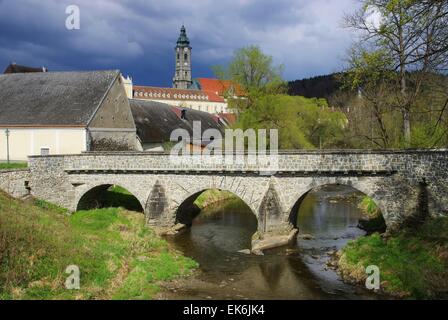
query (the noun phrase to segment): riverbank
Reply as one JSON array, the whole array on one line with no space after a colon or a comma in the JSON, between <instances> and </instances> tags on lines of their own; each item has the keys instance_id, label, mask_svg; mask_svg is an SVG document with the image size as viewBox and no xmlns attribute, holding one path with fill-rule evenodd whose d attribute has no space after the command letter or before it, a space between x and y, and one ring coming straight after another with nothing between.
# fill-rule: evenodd
<instances>
[{"instance_id":1,"label":"riverbank","mask_svg":"<svg viewBox=\"0 0 448 320\"><path fill-rule=\"evenodd\" d=\"M340 251L335 258L338 270L344 280L348 282L364 285L367 277L366 268L372 265L378 266L380 271L381 291L394 297L413 299L448 299L448 218L438 218L436 219L429 219L417 229L405 230L389 238L384 238L378 233L363 237L353 241Z\"/></svg>"},{"instance_id":2,"label":"riverbank","mask_svg":"<svg viewBox=\"0 0 448 320\"><path fill-rule=\"evenodd\" d=\"M228 191L223 191L216 189L211 189L204 192L196 199L195 204L198 208L202 210L208 207L214 206L224 202L235 201L240 200L239 198L232 193Z\"/></svg>"},{"instance_id":3,"label":"riverbank","mask_svg":"<svg viewBox=\"0 0 448 320\"><path fill-rule=\"evenodd\" d=\"M377 299L376 295L359 287L343 283L334 270L324 270L329 250L335 251L346 244L349 238L356 237L358 233L356 227L360 214L357 202L341 201L335 203L328 197L335 195L338 190L331 192L320 192L313 197L304 200L305 207L309 208L311 212L301 212L303 217L309 217L301 220L304 230L316 236L312 241L302 240L292 243L290 247L267 250L263 256L251 255L241 251L251 246L253 234L257 231L258 222L251 210L242 202L225 202L217 206L211 206L201 212L191 227L168 240L179 250L200 263L200 268L195 276L171 281L164 284L158 298L163 299L204 299L208 300L221 299L243 300L247 299L264 300L339 299ZM320 221L325 221L327 225L315 224ZM359 234L365 234L360 229ZM326 217L324 220L318 217Z\"/></svg>"},{"instance_id":4,"label":"riverbank","mask_svg":"<svg viewBox=\"0 0 448 320\"><path fill-rule=\"evenodd\" d=\"M165 281L187 276L198 266L196 262L170 247L167 242L156 236L154 232L144 225L144 216L140 213L115 208L81 211L69 216L61 209L41 201L30 200L26 202L14 199L0 192L0 299L152 299L159 292L161 284ZM72 265L78 266L81 273L79 290L67 290L64 283L69 275L65 273L66 268Z\"/></svg>"}]
</instances>

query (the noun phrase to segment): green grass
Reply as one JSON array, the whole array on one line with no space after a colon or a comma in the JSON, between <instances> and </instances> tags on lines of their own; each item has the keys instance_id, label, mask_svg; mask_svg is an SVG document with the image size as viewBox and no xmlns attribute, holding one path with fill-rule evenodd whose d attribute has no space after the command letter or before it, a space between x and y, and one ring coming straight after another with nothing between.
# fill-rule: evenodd
<instances>
[{"instance_id":1,"label":"green grass","mask_svg":"<svg viewBox=\"0 0 448 320\"><path fill-rule=\"evenodd\" d=\"M105 190L99 193L89 193L82 199L82 203L80 205L80 209L87 209L98 208L98 206L101 208L120 207L132 211L144 212L142 206L138 199L127 190L119 186L112 186Z\"/></svg>"},{"instance_id":2,"label":"green grass","mask_svg":"<svg viewBox=\"0 0 448 320\"><path fill-rule=\"evenodd\" d=\"M339 264L341 274L347 279L363 283L366 277L365 268L370 265L379 266L381 274L382 288L385 292L396 296L419 299L442 298L448 298L448 218L439 218L433 220L429 220L417 231L404 231L398 235L386 240L377 234L361 238L351 242L343 249Z\"/></svg>"},{"instance_id":3,"label":"green grass","mask_svg":"<svg viewBox=\"0 0 448 320\"><path fill-rule=\"evenodd\" d=\"M115 185L111 187L110 187L108 191L121 194L128 195L132 195L129 191L124 188L120 186Z\"/></svg>"},{"instance_id":4,"label":"green grass","mask_svg":"<svg viewBox=\"0 0 448 320\"><path fill-rule=\"evenodd\" d=\"M6 163L0 162L0 170L15 169L24 169L28 167L28 164L26 163Z\"/></svg>"},{"instance_id":5,"label":"green grass","mask_svg":"<svg viewBox=\"0 0 448 320\"><path fill-rule=\"evenodd\" d=\"M67 209L59 207L59 206L53 204L40 199L34 199L34 205L42 209L46 210L50 210L54 212L61 213L67 213L68 211Z\"/></svg>"},{"instance_id":6,"label":"green grass","mask_svg":"<svg viewBox=\"0 0 448 320\"><path fill-rule=\"evenodd\" d=\"M197 268L197 263L174 250L163 240L155 235L152 230L144 226L144 216L140 213L127 211L123 209L111 208L77 212L70 216L59 208L41 201L26 203L11 198L0 192L0 299L152 299L159 289L159 282L191 274L192 269ZM65 289L65 268L70 265L77 265L81 272L81 289L73 291Z\"/></svg>"},{"instance_id":7,"label":"green grass","mask_svg":"<svg viewBox=\"0 0 448 320\"><path fill-rule=\"evenodd\" d=\"M364 211L370 218L374 218L381 214L379 209L377 205L374 201L374 200L367 196L365 196L362 200L360 206L360 208L364 210Z\"/></svg>"},{"instance_id":8,"label":"green grass","mask_svg":"<svg viewBox=\"0 0 448 320\"><path fill-rule=\"evenodd\" d=\"M227 191L223 191L216 189L211 189L204 192L195 200L195 204L201 209L203 209L209 205L224 201L233 200L239 200L239 198L232 193Z\"/></svg>"},{"instance_id":9,"label":"green grass","mask_svg":"<svg viewBox=\"0 0 448 320\"><path fill-rule=\"evenodd\" d=\"M361 228L365 230L369 233L378 232L384 232L387 227L383 216L379 208L373 199L365 195L360 202L359 207L364 213L365 217L358 222Z\"/></svg>"}]
</instances>

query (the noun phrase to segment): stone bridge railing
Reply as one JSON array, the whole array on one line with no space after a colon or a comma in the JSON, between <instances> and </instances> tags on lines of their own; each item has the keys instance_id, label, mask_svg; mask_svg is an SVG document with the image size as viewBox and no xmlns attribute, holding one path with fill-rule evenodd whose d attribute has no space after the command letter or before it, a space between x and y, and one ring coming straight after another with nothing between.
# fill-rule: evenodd
<instances>
[{"instance_id":1,"label":"stone bridge railing","mask_svg":"<svg viewBox=\"0 0 448 320\"><path fill-rule=\"evenodd\" d=\"M265 171L274 175L388 175L401 172L412 176L437 174L441 170L448 170L448 150L369 151L363 150L349 150L347 151L304 151L282 152L277 155L264 155L256 156L256 163L249 163L253 155L241 154L234 155L232 163L228 163L229 158L223 157L217 157L205 158L197 155L176 158L164 153L128 153L124 152L104 153L86 153L78 155L39 157L30 157L30 168L43 165L49 169L56 164L68 173L85 172L111 172L130 173L135 172L195 173L239 173L256 174Z\"/></svg>"}]
</instances>

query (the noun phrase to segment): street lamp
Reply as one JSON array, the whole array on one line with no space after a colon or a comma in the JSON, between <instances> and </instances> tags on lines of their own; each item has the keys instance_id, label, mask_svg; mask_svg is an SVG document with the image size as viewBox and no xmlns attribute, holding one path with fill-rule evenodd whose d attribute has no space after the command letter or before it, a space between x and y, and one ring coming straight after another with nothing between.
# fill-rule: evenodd
<instances>
[{"instance_id":1,"label":"street lamp","mask_svg":"<svg viewBox=\"0 0 448 320\"><path fill-rule=\"evenodd\" d=\"M9 144L9 140L10 130L8 128L5 131L6 138L7 152L7 164L11 163L10 162Z\"/></svg>"}]
</instances>

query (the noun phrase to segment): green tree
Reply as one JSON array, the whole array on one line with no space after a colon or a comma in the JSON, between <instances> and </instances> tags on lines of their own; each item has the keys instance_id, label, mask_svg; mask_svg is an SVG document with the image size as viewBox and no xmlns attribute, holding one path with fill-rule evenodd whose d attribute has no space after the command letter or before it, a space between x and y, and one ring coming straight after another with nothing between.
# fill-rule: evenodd
<instances>
[{"instance_id":1,"label":"green tree","mask_svg":"<svg viewBox=\"0 0 448 320\"><path fill-rule=\"evenodd\" d=\"M359 78L375 78L375 74L367 74L370 72L383 74L386 69L393 77L387 79L388 86L394 88L389 103L400 111L402 115L403 138L405 146L411 146L412 131L411 126L412 114L418 106L419 97L422 93L422 87L432 73L446 70L448 51L448 0L363 0L361 9L346 19L347 26L359 32L361 39L357 46L360 50L357 58L364 62L369 62L364 53L380 54L384 58L378 73L374 64L366 68L355 69L359 66L356 62L351 65L358 77L354 77L354 85L358 84ZM379 60L375 59L370 61L377 64Z\"/></svg>"},{"instance_id":2,"label":"green tree","mask_svg":"<svg viewBox=\"0 0 448 320\"><path fill-rule=\"evenodd\" d=\"M336 146L341 143L344 129L347 123L347 119L343 113L331 110L324 99L310 99L279 94L267 94L259 97L253 103L250 109L244 110L240 115L239 121L235 127L245 130L248 129L278 129L279 135L279 149L305 149L330 148Z\"/></svg>"},{"instance_id":3,"label":"green tree","mask_svg":"<svg viewBox=\"0 0 448 320\"><path fill-rule=\"evenodd\" d=\"M229 96L230 106L238 110L243 110L252 106L253 102L261 96L268 94L286 93L286 84L281 77L283 66L275 66L271 56L264 54L258 46L246 46L235 51L230 63L226 66L218 66L214 67L214 72L217 77L224 80L230 80L241 88L245 92L246 99L233 99Z\"/></svg>"}]
</instances>

